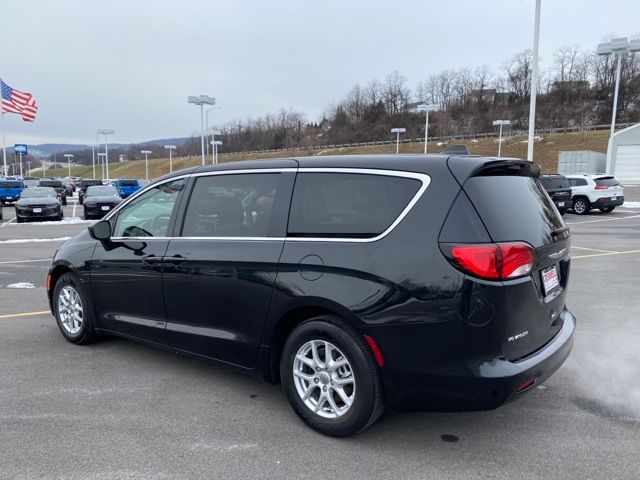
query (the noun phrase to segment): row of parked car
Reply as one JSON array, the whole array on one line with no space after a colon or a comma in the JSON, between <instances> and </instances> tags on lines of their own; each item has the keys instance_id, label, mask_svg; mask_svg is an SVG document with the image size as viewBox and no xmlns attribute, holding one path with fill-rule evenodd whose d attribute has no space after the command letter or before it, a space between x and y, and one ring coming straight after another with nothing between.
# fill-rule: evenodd
<instances>
[{"instance_id":1,"label":"row of parked car","mask_svg":"<svg viewBox=\"0 0 640 480\"><path fill-rule=\"evenodd\" d=\"M60 220L64 217L63 206L67 205L67 199L77 192L79 202L83 207L84 219L91 219L100 218L115 207L119 202L137 191L149 182L132 179L120 179L110 180L70 178L41 178L37 179L32 177L23 179L12 177L0 178L0 202L4 205L9 202L14 204L16 219L18 223L33 219L44 220ZM0 207L0 219L3 219L2 211Z\"/></svg>"},{"instance_id":2,"label":"row of parked car","mask_svg":"<svg viewBox=\"0 0 640 480\"><path fill-rule=\"evenodd\" d=\"M624 193L622 185L612 176L601 174L573 174L571 175L540 175L540 181L559 211L563 215L570 209L578 215L586 215L593 209L598 209L604 213L608 213L624 203Z\"/></svg>"}]
</instances>

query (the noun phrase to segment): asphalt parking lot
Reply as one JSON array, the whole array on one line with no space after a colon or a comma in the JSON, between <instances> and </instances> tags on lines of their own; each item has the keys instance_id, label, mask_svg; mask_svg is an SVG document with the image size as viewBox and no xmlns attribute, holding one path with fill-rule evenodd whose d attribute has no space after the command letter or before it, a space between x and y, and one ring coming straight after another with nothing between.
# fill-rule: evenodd
<instances>
[{"instance_id":1,"label":"asphalt parking lot","mask_svg":"<svg viewBox=\"0 0 640 480\"><path fill-rule=\"evenodd\" d=\"M294 414L280 388L222 368L116 338L107 338L91 346L77 347L64 340L48 310L43 280L56 247L88 225L76 217L81 211L70 202L63 222L15 224L12 207L4 206L4 220L0 221L0 478L66 478L70 479L163 478L473 478L638 478L640 469L640 243L640 186L625 188L625 197L639 208L618 208L612 214L566 215L565 220L572 230L572 273L568 304L579 319L573 354L560 371L521 400L491 412L467 413L386 413L379 422L359 436L341 440L321 436L304 426Z\"/></svg>"}]
</instances>

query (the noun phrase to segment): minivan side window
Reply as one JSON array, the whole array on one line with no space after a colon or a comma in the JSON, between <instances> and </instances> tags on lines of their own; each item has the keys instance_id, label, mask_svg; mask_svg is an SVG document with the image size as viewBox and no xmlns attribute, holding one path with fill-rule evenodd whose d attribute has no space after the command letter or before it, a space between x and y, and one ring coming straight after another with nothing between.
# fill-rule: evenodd
<instances>
[{"instance_id":1,"label":"minivan side window","mask_svg":"<svg viewBox=\"0 0 640 480\"><path fill-rule=\"evenodd\" d=\"M338 173L310 172L298 174L295 183L288 228L288 235L296 237L358 238L372 238L382 233L395 221L418 191L422 183L418 179L359 173Z\"/></svg>"},{"instance_id":2,"label":"minivan side window","mask_svg":"<svg viewBox=\"0 0 640 480\"><path fill-rule=\"evenodd\" d=\"M181 237L260 237L277 236L270 233L278 230L283 231L287 215L275 215L274 212L280 202L277 196L284 174L277 173L257 173L223 174L198 177L193 188L185 214ZM280 228L273 223L281 223Z\"/></svg>"},{"instance_id":3,"label":"minivan side window","mask_svg":"<svg viewBox=\"0 0 640 480\"><path fill-rule=\"evenodd\" d=\"M182 178L155 186L136 198L121 209L118 213L113 232L113 237L162 237L167 236L168 227L180 193L184 189L185 182Z\"/></svg>"}]
</instances>

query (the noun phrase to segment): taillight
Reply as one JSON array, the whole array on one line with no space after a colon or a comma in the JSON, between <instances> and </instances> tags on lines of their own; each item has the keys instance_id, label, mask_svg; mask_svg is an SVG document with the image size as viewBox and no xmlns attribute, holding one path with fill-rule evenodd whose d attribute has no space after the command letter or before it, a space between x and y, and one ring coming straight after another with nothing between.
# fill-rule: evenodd
<instances>
[{"instance_id":1,"label":"taillight","mask_svg":"<svg viewBox=\"0 0 640 480\"><path fill-rule=\"evenodd\" d=\"M522 242L510 242L512 243L464 245L457 245L451 248L452 261L462 270L466 273L483 278L494 280L500 280L524 276L529 274L535 262L535 255L531 246Z\"/></svg>"},{"instance_id":2,"label":"taillight","mask_svg":"<svg viewBox=\"0 0 640 480\"><path fill-rule=\"evenodd\" d=\"M600 184L596 184L595 189L596 190L604 190L609 188L608 186Z\"/></svg>"}]
</instances>

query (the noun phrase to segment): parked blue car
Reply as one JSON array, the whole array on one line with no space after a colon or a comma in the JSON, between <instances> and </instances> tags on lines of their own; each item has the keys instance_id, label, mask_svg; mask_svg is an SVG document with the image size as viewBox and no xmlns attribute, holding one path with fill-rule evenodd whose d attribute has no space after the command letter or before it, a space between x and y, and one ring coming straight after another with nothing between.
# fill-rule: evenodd
<instances>
[{"instance_id":1,"label":"parked blue car","mask_svg":"<svg viewBox=\"0 0 640 480\"><path fill-rule=\"evenodd\" d=\"M136 192L141 188L142 188L139 184L138 180L134 179L119 179L112 182L119 194L123 199L131 195Z\"/></svg>"},{"instance_id":2,"label":"parked blue car","mask_svg":"<svg viewBox=\"0 0 640 480\"><path fill-rule=\"evenodd\" d=\"M0 201L3 205L8 202L16 202L20 197L21 192L25 188L24 184L22 180L6 180L0 179Z\"/></svg>"}]
</instances>

